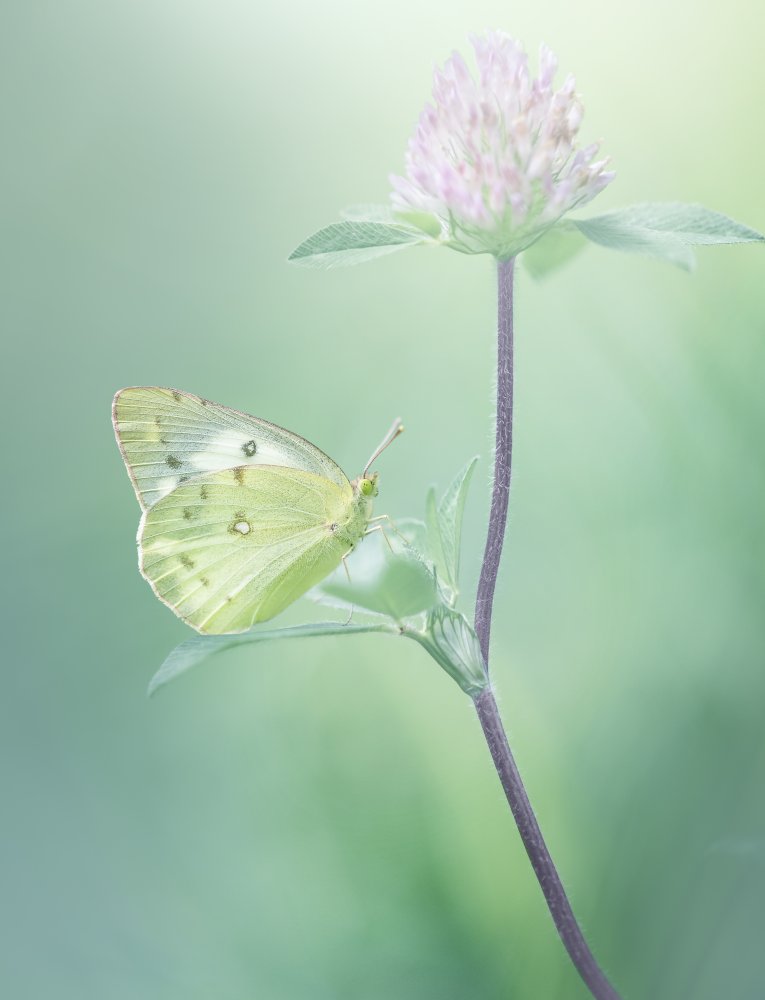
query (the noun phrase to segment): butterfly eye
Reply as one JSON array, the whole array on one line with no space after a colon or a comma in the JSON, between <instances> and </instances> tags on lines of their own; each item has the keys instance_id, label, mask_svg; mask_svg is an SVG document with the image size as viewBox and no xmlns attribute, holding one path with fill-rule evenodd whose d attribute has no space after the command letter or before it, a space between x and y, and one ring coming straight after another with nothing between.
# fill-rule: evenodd
<instances>
[{"instance_id":1,"label":"butterfly eye","mask_svg":"<svg viewBox=\"0 0 765 1000\"><path fill-rule=\"evenodd\" d=\"M372 481L368 479L364 478L361 482L360 487L361 491L364 496L368 496L372 494L374 489L374 485Z\"/></svg>"}]
</instances>

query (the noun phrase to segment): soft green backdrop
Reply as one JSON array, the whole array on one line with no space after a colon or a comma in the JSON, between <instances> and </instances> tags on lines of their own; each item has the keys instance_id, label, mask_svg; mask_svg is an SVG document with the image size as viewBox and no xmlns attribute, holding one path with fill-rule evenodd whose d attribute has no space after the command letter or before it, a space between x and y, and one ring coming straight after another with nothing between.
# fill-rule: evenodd
<instances>
[{"instance_id":1,"label":"soft green backdrop","mask_svg":"<svg viewBox=\"0 0 765 1000\"><path fill-rule=\"evenodd\" d=\"M373 637L240 651L209 665L147 703L145 685L167 651L188 634L138 577L133 538L139 514L108 423L112 391L136 382L177 386L270 418L310 437L355 475L393 416L403 414L409 431L381 460L380 511L419 515L428 484L444 484L473 452L484 455L467 515L465 568L472 585L484 540L495 280L488 259L416 250L350 271L314 273L284 263L290 249L349 202L386 200L388 172L400 170L406 137L429 91L430 70L472 31L501 26L535 47L544 38L576 74L586 103L584 137L604 136L619 175L597 209L654 199L695 200L765 229L760 113L765 95L761 5L754 0L667 4L449 2L257 3L252 0L5 0L0 11L3 389L3 675L1 707L0 977L8 1000L573 1000L586 996L562 951L524 856L467 699L414 645ZM550 282L518 281L517 446L511 518L495 626L495 680L520 764L576 909L602 962L630 1000L754 1000L765 995L762 940L765 923L765 624L765 392L765 255L759 246L701 250L697 273L592 248Z\"/></svg>"}]
</instances>

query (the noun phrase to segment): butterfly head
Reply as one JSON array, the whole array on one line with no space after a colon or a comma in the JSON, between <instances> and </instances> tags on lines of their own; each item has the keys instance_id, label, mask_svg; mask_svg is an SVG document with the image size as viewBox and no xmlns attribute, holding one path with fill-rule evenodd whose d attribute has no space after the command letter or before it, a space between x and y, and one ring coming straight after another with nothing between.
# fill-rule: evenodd
<instances>
[{"instance_id":1,"label":"butterfly head","mask_svg":"<svg viewBox=\"0 0 765 1000\"><path fill-rule=\"evenodd\" d=\"M366 473L356 481L358 491L365 497L372 498L378 496L378 488L377 484L378 478L378 473Z\"/></svg>"}]
</instances>

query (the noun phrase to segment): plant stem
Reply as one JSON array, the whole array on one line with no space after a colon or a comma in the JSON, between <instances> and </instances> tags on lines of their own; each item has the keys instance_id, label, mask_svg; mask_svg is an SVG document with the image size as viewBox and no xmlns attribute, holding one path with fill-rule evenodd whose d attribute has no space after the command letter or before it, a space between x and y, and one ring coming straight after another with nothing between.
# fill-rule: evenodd
<instances>
[{"instance_id":1,"label":"plant stem","mask_svg":"<svg viewBox=\"0 0 765 1000\"><path fill-rule=\"evenodd\" d=\"M512 457L513 403L513 296L514 258L499 262L497 266L498 282L498 334L495 451L495 463L489 524L484 556L477 590L475 612L475 629L488 673L490 635L494 594L502 550L507 517Z\"/></svg>"},{"instance_id":2,"label":"plant stem","mask_svg":"<svg viewBox=\"0 0 765 1000\"><path fill-rule=\"evenodd\" d=\"M599 967L578 925L560 878L546 845L510 749L493 693L488 687L473 700L497 771L528 856L548 905L553 921L573 963L596 1000L619 1000L619 996Z\"/></svg>"},{"instance_id":3,"label":"plant stem","mask_svg":"<svg viewBox=\"0 0 765 1000\"><path fill-rule=\"evenodd\" d=\"M491 688L487 687L474 698L475 707L493 760L528 856L545 898L555 925L572 961L595 1000L619 1000L619 996L598 965L580 929L553 861L549 853L514 760ZM513 372L513 287L514 259L498 262L498 335L497 414L494 479L488 533L476 599L475 626L488 676L490 634L494 594L506 526L512 458Z\"/></svg>"}]
</instances>

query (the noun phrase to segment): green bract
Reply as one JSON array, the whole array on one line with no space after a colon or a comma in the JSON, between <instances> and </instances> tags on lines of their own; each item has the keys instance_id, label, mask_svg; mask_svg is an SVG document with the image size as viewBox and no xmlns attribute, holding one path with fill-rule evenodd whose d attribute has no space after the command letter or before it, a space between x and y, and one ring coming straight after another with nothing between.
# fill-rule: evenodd
<instances>
[{"instance_id":1,"label":"green bract","mask_svg":"<svg viewBox=\"0 0 765 1000\"><path fill-rule=\"evenodd\" d=\"M651 256L690 270L695 264L693 246L765 241L760 233L720 213L696 204L668 203L642 203L588 219L578 219L566 216L553 223L516 231L490 248L473 234L448 229L436 216L419 213L394 213L385 206L355 206L344 213L347 220L324 228L305 241L288 258L306 266L326 268L359 263L399 250L418 245L442 246L467 254L490 253L503 259L521 254L532 274L540 278L567 261L589 242L608 248Z\"/></svg>"}]
</instances>

